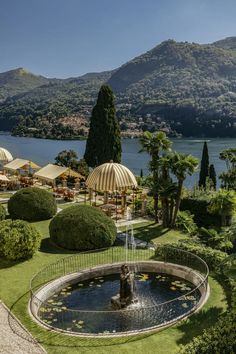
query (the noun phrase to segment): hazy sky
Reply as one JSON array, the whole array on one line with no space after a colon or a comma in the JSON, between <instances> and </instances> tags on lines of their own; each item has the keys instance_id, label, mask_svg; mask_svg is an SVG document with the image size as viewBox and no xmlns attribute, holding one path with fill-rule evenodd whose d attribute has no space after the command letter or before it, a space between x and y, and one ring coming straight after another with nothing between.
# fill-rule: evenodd
<instances>
[{"instance_id":1,"label":"hazy sky","mask_svg":"<svg viewBox=\"0 0 236 354\"><path fill-rule=\"evenodd\" d=\"M1 48L0 63L0 72L19 67L24 67L35 73L51 77L62 77L78 76L87 72L109 70L117 67L134 57L150 49L164 40L169 39L202 43L212 42L228 36L236 36L236 0L0 0L0 44Z\"/></svg>"}]
</instances>

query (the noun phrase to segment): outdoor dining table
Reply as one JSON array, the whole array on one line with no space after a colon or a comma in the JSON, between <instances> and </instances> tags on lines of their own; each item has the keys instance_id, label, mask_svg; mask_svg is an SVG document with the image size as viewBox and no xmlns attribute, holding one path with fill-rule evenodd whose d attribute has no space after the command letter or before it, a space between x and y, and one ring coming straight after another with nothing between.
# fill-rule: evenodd
<instances>
[{"instance_id":1,"label":"outdoor dining table","mask_svg":"<svg viewBox=\"0 0 236 354\"><path fill-rule=\"evenodd\" d=\"M115 211L116 209L116 205L112 204L105 204L101 206L101 209L109 216L113 215L112 214L112 211Z\"/></svg>"}]
</instances>

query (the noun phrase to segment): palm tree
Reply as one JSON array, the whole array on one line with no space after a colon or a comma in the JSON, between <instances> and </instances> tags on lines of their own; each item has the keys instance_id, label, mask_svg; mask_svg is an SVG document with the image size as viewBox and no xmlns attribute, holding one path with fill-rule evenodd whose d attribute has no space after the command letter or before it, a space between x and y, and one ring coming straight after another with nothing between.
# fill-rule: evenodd
<instances>
[{"instance_id":1,"label":"palm tree","mask_svg":"<svg viewBox=\"0 0 236 354\"><path fill-rule=\"evenodd\" d=\"M222 224L222 226L227 226L231 223L231 218L235 210L236 206L236 196L234 191L230 190L220 189L212 198L209 205L208 210L211 214L217 214L221 216Z\"/></svg>"},{"instance_id":2,"label":"palm tree","mask_svg":"<svg viewBox=\"0 0 236 354\"><path fill-rule=\"evenodd\" d=\"M170 148L172 143L168 138L164 132L158 131L159 132L152 133L148 132L144 132L144 133L140 140L142 147L141 152L145 151L151 156L150 169L153 175L153 186L152 190L153 194L154 202L155 218L155 222L158 222L158 206L159 182L160 162L159 164L160 156L160 151L166 151Z\"/></svg>"},{"instance_id":3,"label":"palm tree","mask_svg":"<svg viewBox=\"0 0 236 354\"><path fill-rule=\"evenodd\" d=\"M173 218L172 219L171 224L172 228L175 224L178 211L180 206L182 190L183 188L183 183L187 176L188 175L192 175L196 169L198 165L198 159L190 155L182 154L175 152L172 156L171 168L172 172L176 177L178 182L178 186L177 190L176 201Z\"/></svg>"},{"instance_id":4,"label":"palm tree","mask_svg":"<svg viewBox=\"0 0 236 354\"><path fill-rule=\"evenodd\" d=\"M171 226L171 222L175 203L175 201L177 193L177 184L175 183L170 179L164 180L165 179L160 179L160 183L159 194L161 200L162 206L162 226L166 228Z\"/></svg>"}]
</instances>

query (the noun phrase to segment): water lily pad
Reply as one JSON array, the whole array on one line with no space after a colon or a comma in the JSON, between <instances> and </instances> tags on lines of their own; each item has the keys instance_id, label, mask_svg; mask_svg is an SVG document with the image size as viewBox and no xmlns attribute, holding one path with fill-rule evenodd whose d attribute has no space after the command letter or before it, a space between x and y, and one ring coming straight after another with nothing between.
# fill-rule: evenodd
<instances>
[{"instance_id":1,"label":"water lily pad","mask_svg":"<svg viewBox=\"0 0 236 354\"><path fill-rule=\"evenodd\" d=\"M101 282L101 283L105 281L102 279L100 279L99 282Z\"/></svg>"},{"instance_id":2,"label":"water lily pad","mask_svg":"<svg viewBox=\"0 0 236 354\"><path fill-rule=\"evenodd\" d=\"M56 305L61 306L63 303L60 301L56 303Z\"/></svg>"},{"instance_id":3,"label":"water lily pad","mask_svg":"<svg viewBox=\"0 0 236 354\"><path fill-rule=\"evenodd\" d=\"M85 284L82 283L79 283L78 286L81 287Z\"/></svg>"},{"instance_id":4,"label":"water lily pad","mask_svg":"<svg viewBox=\"0 0 236 354\"><path fill-rule=\"evenodd\" d=\"M182 306L184 308L188 308L189 307L187 303L183 303Z\"/></svg>"},{"instance_id":5,"label":"water lily pad","mask_svg":"<svg viewBox=\"0 0 236 354\"><path fill-rule=\"evenodd\" d=\"M75 326L80 329L84 327L83 326L79 324L76 324Z\"/></svg>"},{"instance_id":6,"label":"water lily pad","mask_svg":"<svg viewBox=\"0 0 236 354\"><path fill-rule=\"evenodd\" d=\"M172 287L169 288L174 291L177 290L176 287L172 286Z\"/></svg>"},{"instance_id":7,"label":"water lily pad","mask_svg":"<svg viewBox=\"0 0 236 354\"><path fill-rule=\"evenodd\" d=\"M97 287L101 287L101 285L99 284L97 284Z\"/></svg>"},{"instance_id":8,"label":"water lily pad","mask_svg":"<svg viewBox=\"0 0 236 354\"><path fill-rule=\"evenodd\" d=\"M83 325L84 323L84 321L80 320L79 319L78 324Z\"/></svg>"}]
</instances>

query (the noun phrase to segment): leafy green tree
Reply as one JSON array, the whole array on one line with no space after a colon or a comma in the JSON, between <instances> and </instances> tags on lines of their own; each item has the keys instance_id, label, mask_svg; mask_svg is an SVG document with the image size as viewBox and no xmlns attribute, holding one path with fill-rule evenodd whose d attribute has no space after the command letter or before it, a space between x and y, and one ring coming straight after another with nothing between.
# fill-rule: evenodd
<instances>
[{"instance_id":1,"label":"leafy green tree","mask_svg":"<svg viewBox=\"0 0 236 354\"><path fill-rule=\"evenodd\" d=\"M141 152L145 151L149 154L151 158L150 165L150 170L152 173L153 178L152 182L152 191L154 200L155 222L159 222L158 215L158 204L159 196L158 198L159 190L160 164L160 151L166 151L170 148L172 143L168 138L164 132L158 131L159 132L152 133L148 132L144 132L144 133L140 140L142 147Z\"/></svg>"},{"instance_id":2,"label":"leafy green tree","mask_svg":"<svg viewBox=\"0 0 236 354\"><path fill-rule=\"evenodd\" d=\"M210 182L214 190L216 190L216 185L217 183L216 178L216 174L215 169L213 164L211 164L209 168L209 176Z\"/></svg>"},{"instance_id":3,"label":"leafy green tree","mask_svg":"<svg viewBox=\"0 0 236 354\"><path fill-rule=\"evenodd\" d=\"M110 87L106 85L102 85L98 95L97 103L93 109L90 124L89 134L87 140L85 153L84 157L87 163L90 167L94 167L111 160L120 163L121 159L121 150L122 152L121 143L120 130L118 122L116 118L114 100L114 96L112 91Z\"/></svg>"},{"instance_id":4,"label":"leafy green tree","mask_svg":"<svg viewBox=\"0 0 236 354\"><path fill-rule=\"evenodd\" d=\"M89 168L85 160L86 159L82 159L78 160L74 160L71 165L71 168L75 171L79 172L82 176L87 177L89 173Z\"/></svg>"},{"instance_id":5,"label":"leafy green tree","mask_svg":"<svg viewBox=\"0 0 236 354\"><path fill-rule=\"evenodd\" d=\"M78 160L78 156L76 152L73 150L63 150L55 157L55 161L57 165L66 167L70 167L71 168L74 163L74 162Z\"/></svg>"},{"instance_id":6,"label":"leafy green tree","mask_svg":"<svg viewBox=\"0 0 236 354\"><path fill-rule=\"evenodd\" d=\"M63 150L56 156L55 161L57 165L61 166L68 167L78 172L82 175L86 177L88 176L89 172L89 168L85 160L83 159L78 160L78 156L76 152L72 150Z\"/></svg>"},{"instance_id":7,"label":"leafy green tree","mask_svg":"<svg viewBox=\"0 0 236 354\"><path fill-rule=\"evenodd\" d=\"M202 152L201 165L199 179L199 187L203 187L205 190L206 186L206 182L207 178L209 175L209 158L207 142L204 142L203 150Z\"/></svg>"},{"instance_id":8,"label":"leafy green tree","mask_svg":"<svg viewBox=\"0 0 236 354\"><path fill-rule=\"evenodd\" d=\"M219 177L221 179L223 188L232 189L236 190L236 148L230 148L222 151L219 156L220 159L225 161L227 169L227 171L222 173Z\"/></svg>"}]
</instances>

